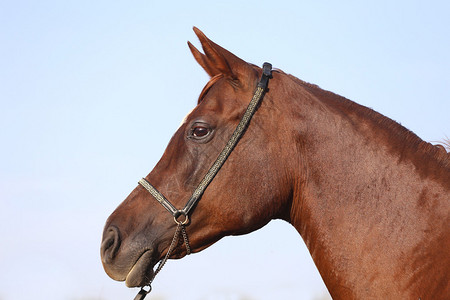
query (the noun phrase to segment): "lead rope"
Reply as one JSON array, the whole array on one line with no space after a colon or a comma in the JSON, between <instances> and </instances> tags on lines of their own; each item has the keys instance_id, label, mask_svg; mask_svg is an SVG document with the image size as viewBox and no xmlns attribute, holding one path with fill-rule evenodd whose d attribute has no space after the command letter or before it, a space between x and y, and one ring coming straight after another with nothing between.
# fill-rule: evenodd
<instances>
[{"instance_id":1,"label":"lead rope","mask_svg":"<svg viewBox=\"0 0 450 300\"><path fill-rule=\"evenodd\" d=\"M142 300L150 293L152 289L151 284L156 276L162 269L169 258L178 241L180 232L181 232L186 248L187 255L191 254L191 249L186 231L186 222L180 222L176 221L177 223L177 227L174 236L167 252L165 256L159 263L157 268L148 284L140 288L141 289L135 297L134 300ZM148 286L148 291L144 288Z\"/></svg>"}]
</instances>

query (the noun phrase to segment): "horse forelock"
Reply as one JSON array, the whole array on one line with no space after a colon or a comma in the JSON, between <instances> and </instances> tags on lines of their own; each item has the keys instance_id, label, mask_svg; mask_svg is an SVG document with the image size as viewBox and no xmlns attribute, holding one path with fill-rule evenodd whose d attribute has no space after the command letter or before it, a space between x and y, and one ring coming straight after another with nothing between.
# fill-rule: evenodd
<instances>
[{"instance_id":1,"label":"horse forelock","mask_svg":"<svg viewBox=\"0 0 450 300\"><path fill-rule=\"evenodd\" d=\"M201 92L198 99L198 104L202 101L206 94L216 82L220 79L224 77L224 75L223 74L219 74L210 78L210 79Z\"/></svg>"}]
</instances>

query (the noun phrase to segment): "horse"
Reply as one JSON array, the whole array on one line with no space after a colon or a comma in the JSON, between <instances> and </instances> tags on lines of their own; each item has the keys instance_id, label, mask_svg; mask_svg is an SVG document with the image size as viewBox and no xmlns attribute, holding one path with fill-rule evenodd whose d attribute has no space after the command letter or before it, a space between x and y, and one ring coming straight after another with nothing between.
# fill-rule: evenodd
<instances>
[{"instance_id":1,"label":"horse","mask_svg":"<svg viewBox=\"0 0 450 300\"><path fill-rule=\"evenodd\" d=\"M427 143L398 123L368 108L277 69L270 70L248 63L212 41L202 32L194 27L204 53L187 42L194 57L211 78L201 92L196 106L186 117L171 139L162 157L153 169L107 219L104 229L100 255L105 271L112 279L125 282L128 287L148 286L167 259L179 259L190 253L200 252L225 236L247 234L262 227L273 219L282 219L293 225L303 239L323 280L333 299L450 299L450 154L442 148ZM251 117L218 169L192 202L193 195L215 165L214 159L220 156L246 115L249 102L262 89ZM158 270L153 270L159 261Z\"/></svg>"}]
</instances>

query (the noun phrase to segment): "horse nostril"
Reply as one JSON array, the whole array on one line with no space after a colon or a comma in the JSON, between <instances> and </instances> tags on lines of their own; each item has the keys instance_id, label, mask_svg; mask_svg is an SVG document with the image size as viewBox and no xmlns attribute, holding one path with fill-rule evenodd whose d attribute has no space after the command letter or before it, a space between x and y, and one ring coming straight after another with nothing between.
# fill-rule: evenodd
<instances>
[{"instance_id":1,"label":"horse nostril","mask_svg":"<svg viewBox=\"0 0 450 300\"><path fill-rule=\"evenodd\" d=\"M120 246L121 241L120 239L119 230L114 226L110 226L105 232L103 238L103 240L101 246L101 256L104 263L108 263L112 261L117 253Z\"/></svg>"}]
</instances>

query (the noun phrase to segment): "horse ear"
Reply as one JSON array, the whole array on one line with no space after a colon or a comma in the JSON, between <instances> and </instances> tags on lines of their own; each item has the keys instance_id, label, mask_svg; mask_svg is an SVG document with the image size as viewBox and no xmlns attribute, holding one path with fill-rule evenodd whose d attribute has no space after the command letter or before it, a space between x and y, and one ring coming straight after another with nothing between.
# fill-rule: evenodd
<instances>
[{"instance_id":1,"label":"horse ear","mask_svg":"<svg viewBox=\"0 0 450 300\"><path fill-rule=\"evenodd\" d=\"M196 60L205 71L207 72L210 77L214 77L216 75L220 73L220 72L217 68L210 64L210 63L207 57L188 41L188 45L193 55Z\"/></svg>"},{"instance_id":2,"label":"horse ear","mask_svg":"<svg viewBox=\"0 0 450 300\"><path fill-rule=\"evenodd\" d=\"M216 44L206 37L202 31L195 27L193 29L200 41L205 54L203 54L198 50L189 42L188 43L190 49L195 59L211 77L221 74L230 79L240 81L241 83L245 83L248 76L254 72L253 68L246 62L220 46Z\"/></svg>"}]
</instances>

